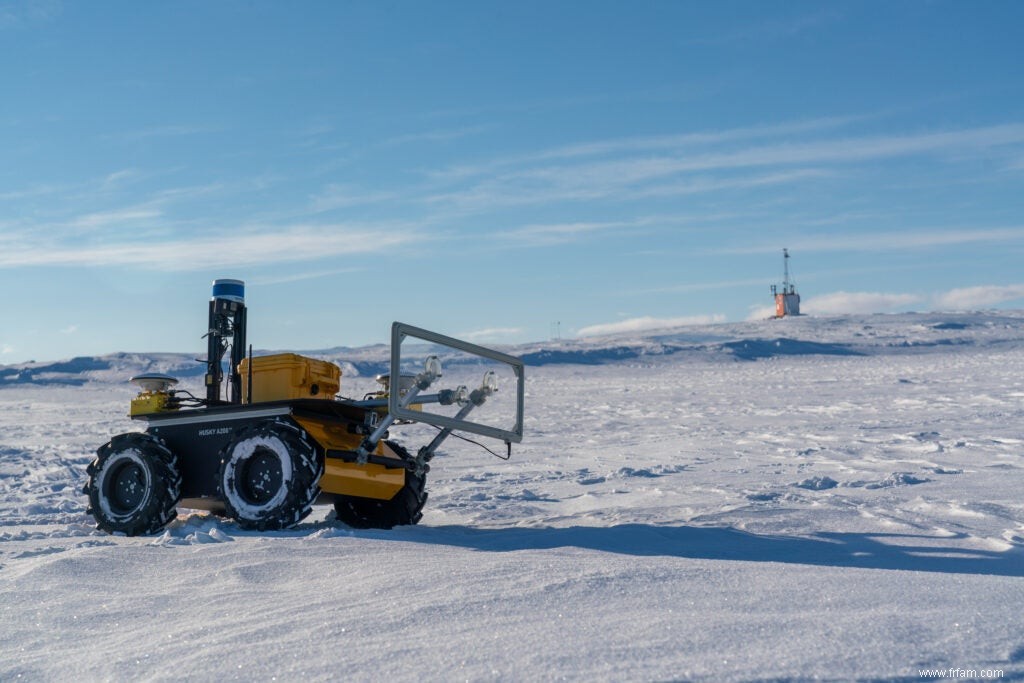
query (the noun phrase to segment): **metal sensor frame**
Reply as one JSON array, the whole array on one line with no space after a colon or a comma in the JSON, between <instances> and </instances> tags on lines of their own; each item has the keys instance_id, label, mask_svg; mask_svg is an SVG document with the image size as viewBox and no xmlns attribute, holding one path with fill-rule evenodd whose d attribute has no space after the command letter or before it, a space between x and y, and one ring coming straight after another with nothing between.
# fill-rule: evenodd
<instances>
[{"instance_id":1,"label":"metal sensor frame","mask_svg":"<svg viewBox=\"0 0 1024 683\"><path fill-rule=\"evenodd\" d=\"M458 350L511 366L516 378L516 416L514 426L509 430L494 427L402 406L400 392L390 391L388 401L388 411L394 418L431 424L439 427L478 434L511 443L521 443L523 436L523 422L525 398L525 367L523 361L513 356L451 337L396 321L392 326L391 342L390 372L392 377L400 377L401 355L401 344L406 337L411 337Z\"/></svg>"}]
</instances>

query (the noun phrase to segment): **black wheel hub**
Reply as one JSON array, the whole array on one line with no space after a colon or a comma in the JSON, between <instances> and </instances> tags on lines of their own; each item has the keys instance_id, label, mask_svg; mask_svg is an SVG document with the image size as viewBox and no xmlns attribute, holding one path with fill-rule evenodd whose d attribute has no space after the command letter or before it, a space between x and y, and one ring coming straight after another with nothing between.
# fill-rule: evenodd
<instances>
[{"instance_id":1,"label":"black wheel hub","mask_svg":"<svg viewBox=\"0 0 1024 683\"><path fill-rule=\"evenodd\" d=\"M128 461L118 466L109 476L106 494L114 513L123 514L137 509L144 499L146 491L145 474L142 467L134 461Z\"/></svg>"},{"instance_id":2,"label":"black wheel hub","mask_svg":"<svg viewBox=\"0 0 1024 683\"><path fill-rule=\"evenodd\" d=\"M277 454L267 448L257 448L253 455L245 461L239 476L239 492L248 504L263 505L272 499L283 484L283 473L281 463Z\"/></svg>"}]
</instances>

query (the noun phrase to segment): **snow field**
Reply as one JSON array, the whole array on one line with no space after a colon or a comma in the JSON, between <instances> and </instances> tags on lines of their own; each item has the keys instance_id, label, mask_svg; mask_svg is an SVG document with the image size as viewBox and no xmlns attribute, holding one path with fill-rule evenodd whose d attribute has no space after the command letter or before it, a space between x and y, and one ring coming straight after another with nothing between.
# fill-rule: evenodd
<instances>
[{"instance_id":1,"label":"snow field","mask_svg":"<svg viewBox=\"0 0 1024 683\"><path fill-rule=\"evenodd\" d=\"M79 491L94 450L112 435L136 427L124 416L132 388L99 380L76 387L22 385L0 389L0 680L297 680L804 680L918 680L918 669L950 667L1002 669L1005 679L1024 679L1024 456L1024 336L1013 330L995 335L980 315L966 331L949 327L971 343L939 344L905 354L894 340L934 334L936 320L825 321L814 337L807 319L789 328L818 343L838 343L876 331L858 355L792 355L742 362L720 354L653 355L604 365L528 367L527 438L505 463L462 441L448 441L428 477L429 498L421 525L386 531L351 531L320 506L297 529L263 534L241 531L233 521L185 510L161 535L129 539L95 532ZM428 427L393 432L415 448L432 436ZM367 378L345 378L342 391L357 395Z\"/></svg>"}]
</instances>

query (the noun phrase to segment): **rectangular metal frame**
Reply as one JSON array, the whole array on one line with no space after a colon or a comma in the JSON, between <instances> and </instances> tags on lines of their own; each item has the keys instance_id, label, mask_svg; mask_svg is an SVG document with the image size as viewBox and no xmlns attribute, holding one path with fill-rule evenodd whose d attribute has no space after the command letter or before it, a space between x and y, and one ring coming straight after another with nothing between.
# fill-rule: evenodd
<instances>
[{"instance_id":1,"label":"rectangular metal frame","mask_svg":"<svg viewBox=\"0 0 1024 683\"><path fill-rule=\"evenodd\" d=\"M390 392L388 403L389 413L397 419L422 422L449 429L474 433L508 442L520 443L523 437L523 421L525 397L525 372L524 363L516 357L474 344L400 322L392 324L390 366L391 378L400 377L401 343L407 336L449 347L511 366L517 379L516 414L515 424L511 430L507 430L427 412L401 407L399 391Z\"/></svg>"}]
</instances>

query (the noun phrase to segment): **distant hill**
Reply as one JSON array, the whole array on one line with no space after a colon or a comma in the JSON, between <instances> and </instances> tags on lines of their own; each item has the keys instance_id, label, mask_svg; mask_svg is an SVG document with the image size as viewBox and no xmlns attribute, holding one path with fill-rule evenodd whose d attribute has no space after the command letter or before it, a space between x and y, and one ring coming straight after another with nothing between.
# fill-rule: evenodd
<instances>
[{"instance_id":1,"label":"distant hill","mask_svg":"<svg viewBox=\"0 0 1024 683\"><path fill-rule=\"evenodd\" d=\"M945 351L951 348L996 348L1024 344L1024 311L962 313L911 313L821 317L803 316L795 318L690 326L603 337L547 341L498 348L523 359L528 366L559 364L595 365L625 362L666 362L669 357L678 360L754 361L783 356L854 356ZM206 367L195 359L198 353L116 353L95 357L78 357L52 362L37 362L0 366L0 388L21 385L81 385L91 381L122 382L129 376L154 371L185 379L201 377ZM367 376L389 371L389 350L386 344L355 348L336 348L295 352L337 362L346 376ZM438 351L427 346L407 349L410 358ZM449 364L463 362L456 356L450 354L442 360ZM277 352L259 350L255 355Z\"/></svg>"}]
</instances>

